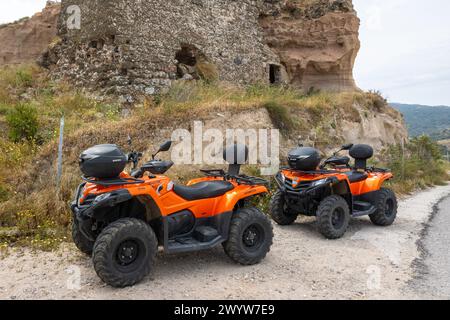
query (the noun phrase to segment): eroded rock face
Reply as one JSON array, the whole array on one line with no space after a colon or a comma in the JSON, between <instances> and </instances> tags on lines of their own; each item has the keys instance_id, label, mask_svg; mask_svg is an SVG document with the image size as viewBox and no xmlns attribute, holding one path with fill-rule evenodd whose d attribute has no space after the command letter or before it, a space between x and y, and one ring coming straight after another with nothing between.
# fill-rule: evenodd
<instances>
[{"instance_id":1,"label":"eroded rock face","mask_svg":"<svg viewBox=\"0 0 450 320\"><path fill-rule=\"evenodd\" d=\"M355 106L361 113L361 122L353 122L345 120L342 121L340 131L344 141L349 141L353 143L359 143L368 144L374 147L378 151L388 145L393 145L407 142L408 136L408 132L402 115L397 111L387 106L385 112L379 112L365 113L360 106Z\"/></svg>"},{"instance_id":2,"label":"eroded rock face","mask_svg":"<svg viewBox=\"0 0 450 320\"><path fill-rule=\"evenodd\" d=\"M314 2L308 1L289 1L278 15L272 16L262 16L259 21L264 30L264 37L269 47L273 49L279 56L282 64L287 72L285 81L306 90L319 89L333 91L352 91L357 88L353 77L353 67L360 45L358 34L360 22L353 8L352 2L348 0L319 0Z\"/></svg>"},{"instance_id":3,"label":"eroded rock face","mask_svg":"<svg viewBox=\"0 0 450 320\"><path fill-rule=\"evenodd\" d=\"M57 32L57 22L60 11L60 4L49 2L45 9L41 12L36 14L30 18L23 19L17 22L0 26L0 65L11 64L16 64L34 62L46 49L56 36Z\"/></svg>"}]
</instances>

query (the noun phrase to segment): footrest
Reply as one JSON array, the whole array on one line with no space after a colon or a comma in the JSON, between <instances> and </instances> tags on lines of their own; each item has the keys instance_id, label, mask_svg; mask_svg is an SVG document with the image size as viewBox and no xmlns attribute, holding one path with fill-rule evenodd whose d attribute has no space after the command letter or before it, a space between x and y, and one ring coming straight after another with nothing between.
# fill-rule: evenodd
<instances>
[{"instance_id":1,"label":"footrest","mask_svg":"<svg viewBox=\"0 0 450 320\"><path fill-rule=\"evenodd\" d=\"M368 202L358 201L354 201L353 206L354 211L365 211L369 210L372 206L372 204Z\"/></svg>"},{"instance_id":2,"label":"footrest","mask_svg":"<svg viewBox=\"0 0 450 320\"><path fill-rule=\"evenodd\" d=\"M353 216L356 217L371 215L371 214L375 213L376 209L372 204L368 202L358 201L354 201L353 206Z\"/></svg>"},{"instance_id":3,"label":"footrest","mask_svg":"<svg viewBox=\"0 0 450 320\"><path fill-rule=\"evenodd\" d=\"M219 235L218 235L210 241L204 242L200 241L195 238L188 237L174 240L170 240L165 248L167 253L175 253L190 252L209 249L214 247L220 244L225 240Z\"/></svg>"},{"instance_id":4,"label":"footrest","mask_svg":"<svg viewBox=\"0 0 450 320\"><path fill-rule=\"evenodd\" d=\"M211 227L205 226L200 226L202 227L197 227L194 231L194 238L197 240L201 242L209 242L213 240L219 236L219 234L217 230Z\"/></svg>"}]
</instances>

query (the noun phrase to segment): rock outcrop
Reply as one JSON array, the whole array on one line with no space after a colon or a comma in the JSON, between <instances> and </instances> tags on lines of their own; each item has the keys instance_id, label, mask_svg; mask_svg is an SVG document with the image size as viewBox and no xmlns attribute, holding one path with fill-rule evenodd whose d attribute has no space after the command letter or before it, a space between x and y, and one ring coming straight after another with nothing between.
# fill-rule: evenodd
<instances>
[{"instance_id":1,"label":"rock outcrop","mask_svg":"<svg viewBox=\"0 0 450 320\"><path fill-rule=\"evenodd\" d=\"M7 44L0 49L0 65L34 61L52 41L53 43L40 59L41 65L50 68L55 78L70 78L75 84L105 93L124 95L152 94L164 91L177 79L218 79L240 84L257 83L287 83L307 91L315 89L334 91L352 91L357 89L353 76L353 65L360 46L358 37L359 21L351 0L211 0L151 0L136 2L128 0L103 1L99 0L62 0L62 4L50 2L45 9L31 18L0 27L0 42ZM74 22L74 7L79 9L79 27L69 28L68 21ZM59 42L53 40L58 32Z\"/></svg>"},{"instance_id":2,"label":"rock outcrop","mask_svg":"<svg viewBox=\"0 0 450 320\"><path fill-rule=\"evenodd\" d=\"M25 18L14 23L6 24L0 26L0 65L28 63L36 61L47 48L57 35L57 23L60 12L60 4L49 1L47 5L43 11L34 15L30 18Z\"/></svg>"},{"instance_id":3,"label":"rock outcrop","mask_svg":"<svg viewBox=\"0 0 450 320\"><path fill-rule=\"evenodd\" d=\"M289 1L277 16L261 16L260 22L264 30L266 42L279 56L287 74L286 82L293 84L305 90L322 89L333 91L351 91L357 89L353 76L353 67L360 45L358 34L360 22L350 0L331 1L327 0L320 0L316 1Z\"/></svg>"}]
</instances>

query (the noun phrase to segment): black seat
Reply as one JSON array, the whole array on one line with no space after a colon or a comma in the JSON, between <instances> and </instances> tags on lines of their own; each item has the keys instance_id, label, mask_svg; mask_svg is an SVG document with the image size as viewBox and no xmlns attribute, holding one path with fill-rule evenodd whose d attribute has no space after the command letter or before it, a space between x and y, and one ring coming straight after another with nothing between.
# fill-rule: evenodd
<instances>
[{"instance_id":1,"label":"black seat","mask_svg":"<svg viewBox=\"0 0 450 320\"><path fill-rule=\"evenodd\" d=\"M364 172L352 171L344 173L347 175L350 182L350 183L354 183L363 181L367 179L368 178L368 174Z\"/></svg>"},{"instance_id":2,"label":"black seat","mask_svg":"<svg viewBox=\"0 0 450 320\"><path fill-rule=\"evenodd\" d=\"M174 192L178 195L186 200L191 201L216 197L221 196L230 191L234 189L234 185L229 182L225 181L209 181L197 183L191 186L174 185Z\"/></svg>"}]
</instances>

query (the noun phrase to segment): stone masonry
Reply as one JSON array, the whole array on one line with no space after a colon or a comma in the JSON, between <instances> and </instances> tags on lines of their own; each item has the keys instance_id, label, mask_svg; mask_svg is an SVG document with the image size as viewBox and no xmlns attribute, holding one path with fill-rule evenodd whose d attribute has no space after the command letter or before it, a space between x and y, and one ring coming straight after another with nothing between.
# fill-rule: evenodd
<instances>
[{"instance_id":1,"label":"stone masonry","mask_svg":"<svg viewBox=\"0 0 450 320\"><path fill-rule=\"evenodd\" d=\"M100 91L106 94L117 94L131 97L138 94L153 94L164 92L178 79L190 80L204 78L208 80L212 78L244 85L258 82L279 84L288 83L309 91L316 84L316 89L345 90L355 89L352 73L354 59L359 48L358 33L359 22L350 0L330 0L304 1L258 0L62 0L59 27L59 42L48 49L41 60L41 64L51 69L54 78L66 78L78 85ZM80 8L80 29L67 28L67 22L73 15L73 7ZM321 52L322 61L310 61L310 54L313 49ZM321 76L332 81L346 78L344 85L331 85L326 81L320 81ZM318 81L301 81L309 75ZM318 28L327 29L325 35L318 34ZM323 19L332 13L333 20ZM301 39L287 39L298 35Z\"/></svg>"}]
</instances>

